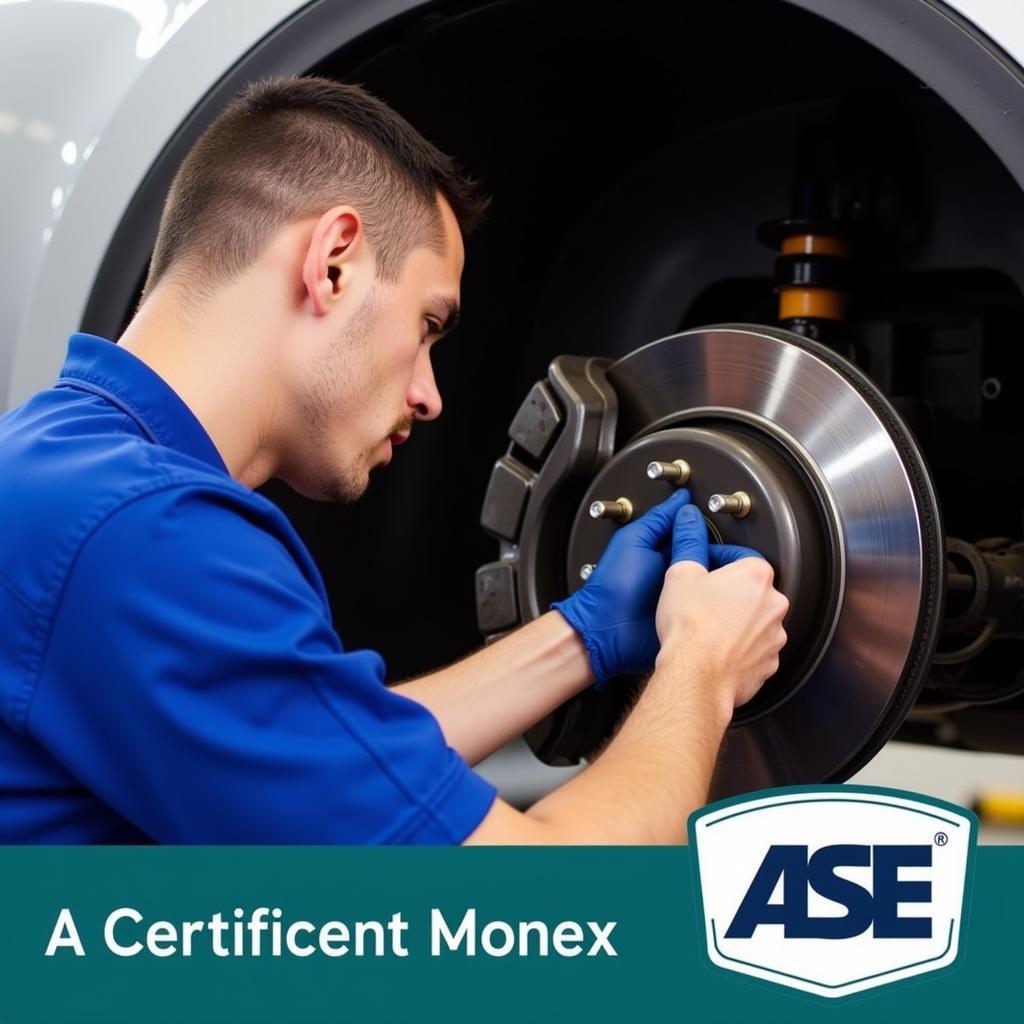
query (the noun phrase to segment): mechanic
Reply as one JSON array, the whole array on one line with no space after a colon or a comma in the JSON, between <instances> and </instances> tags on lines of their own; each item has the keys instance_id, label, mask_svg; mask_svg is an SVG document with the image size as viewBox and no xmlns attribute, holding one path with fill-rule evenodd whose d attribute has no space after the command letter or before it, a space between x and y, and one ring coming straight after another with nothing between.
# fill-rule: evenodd
<instances>
[{"instance_id":1,"label":"mechanic","mask_svg":"<svg viewBox=\"0 0 1024 1024\"><path fill-rule=\"evenodd\" d=\"M275 476L312 499L353 502L413 426L437 418L442 406L431 368L431 348L456 322L466 232L485 205L474 183L386 105L354 86L312 77L271 79L249 85L202 135L181 165L168 194L140 306L117 342L76 332L57 382L0 418L0 842L493 843L682 842L687 812L705 802L717 751L732 714L777 668L787 601L772 585L772 568L753 551L709 545L703 518L684 489L617 533L586 586L523 628L445 669L389 689L378 653L345 650L333 627L325 588L312 558L279 508L252 490ZM471 767L586 687L654 670L617 734L591 765L523 813L505 802ZM412 614L431 589L410 567L409 583L387 614ZM615 225L610 224L607 258L615 259Z\"/></svg>"}]
</instances>

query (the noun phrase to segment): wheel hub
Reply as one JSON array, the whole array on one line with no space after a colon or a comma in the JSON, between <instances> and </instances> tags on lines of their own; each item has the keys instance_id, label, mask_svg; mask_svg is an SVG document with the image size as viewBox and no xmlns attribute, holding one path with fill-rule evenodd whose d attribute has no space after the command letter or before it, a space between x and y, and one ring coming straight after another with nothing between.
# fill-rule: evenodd
<instances>
[{"instance_id":1,"label":"wheel hub","mask_svg":"<svg viewBox=\"0 0 1024 1024\"><path fill-rule=\"evenodd\" d=\"M686 485L697 505L707 511L712 494L740 492L749 498L749 512L741 516L704 511L712 542L744 545L761 552L776 569L775 585L790 599L791 607L784 624L789 637L777 674L755 699L737 712L737 723L757 716L800 687L819 660L836 623L840 600L843 559L841 542L809 475L777 444L741 424L710 421L707 426L661 429L628 444L603 467L585 493L570 536L567 575L571 591L582 585L581 566L595 564L620 524L611 518L596 518L589 512L594 501L623 495L632 503L634 519L670 495L676 484L648 476L647 467L653 460L670 464L680 458L692 469Z\"/></svg>"}]
</instances>

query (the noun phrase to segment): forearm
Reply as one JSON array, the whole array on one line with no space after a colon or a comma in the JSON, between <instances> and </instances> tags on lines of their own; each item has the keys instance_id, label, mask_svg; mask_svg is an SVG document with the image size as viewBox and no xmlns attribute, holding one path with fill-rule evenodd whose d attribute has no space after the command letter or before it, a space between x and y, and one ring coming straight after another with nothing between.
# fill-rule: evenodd
<instances>
[{"instance_id":1,"label":"forearm","mask_svg":"<svg viewBox=\"0 0 1024 1024\"><path fill-rule=\"evenodd\" d=\"M440 671L394 686L394 690L426 706L436 717L448 743L473 765L517 736L575 694L594 683L585 647L579 636L558 612L549 612L511 634Z\"/></svg>"},{"instance_id":2,"label":"forearm","mask_svg":"<svg viewBox=\"0 0 1024 1024\"><path fill-rule=\"evenodd\" d=\"M779 667L779 652L787 639L782 625L789 601L772 587L772 567L762 559L744 553L710 572L706 528L699 510L688 505L679 514L673 538L673 564L665 575L655 620L660 644L653 675L617 734L591 766L523 813L499 799L465 842L485 844L668 843L685 841L687 817L707 801L719 749L734 709L752 698Z\"/></svg>"},{"instance_id":3,"label":"forearm","mask_svg":"<svg viewBox=\"0 0 1024 1024\"><path fill-rule=\"evenodd\" d=\"M639 844L684 842L688 813L705 804L720 744L732 711L722 700L722 690L681 662L660 662L641 697L612 742L594 763L529 809L527 816L545 827L533 841L570 843Z\"/></svg>"}]
</instances>

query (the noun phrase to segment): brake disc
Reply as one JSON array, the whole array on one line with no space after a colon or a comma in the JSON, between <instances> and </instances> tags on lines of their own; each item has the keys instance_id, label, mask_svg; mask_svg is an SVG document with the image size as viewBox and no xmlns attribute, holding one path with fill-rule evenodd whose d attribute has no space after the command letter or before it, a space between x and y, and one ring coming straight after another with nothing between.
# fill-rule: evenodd
<instances>
[{"instance_id":1,"label":"brake disc","mask_svg":"<svg viewBox=\"0 0 1024 1024\"><path fill-rule=\"evenodd\" d=\"M738 710L723 742L713 786L714 797L760 788L846 779L871 758L902 722L920 690L941 625L943 553L939 508L924 459L908 429L873 383L849 361L805 337L760 325L722 325L671 335L617 360L559 356L526 398L510 427L511 446L494 467L480 521L500 542L500 558L477 572L477 604L480 629L491 638L545 612L550 604L580 586L620 523L590 515L592 503L627 499L634 518L671 494L674 483L647 475L650 462L686 462L693 501L706 510L711 494L742 494L745 514L706 513L713 539L755 547L775 566L777 587L789 598L788 637L778 672L751 702ZM532 750L548 764L568 764L593 755L610 736L641 680L623 679L576 696L525 735Z\"/></svg>"}]
</instances>

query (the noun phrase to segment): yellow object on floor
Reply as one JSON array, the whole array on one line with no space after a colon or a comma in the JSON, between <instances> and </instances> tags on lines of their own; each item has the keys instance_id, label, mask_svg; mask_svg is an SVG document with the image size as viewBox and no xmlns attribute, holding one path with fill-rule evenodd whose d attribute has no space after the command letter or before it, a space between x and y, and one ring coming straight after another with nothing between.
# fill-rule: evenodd
<instances>
[{"instance_id":1,"label":"yellow object on floor","mask_svg":"<svg viewBox=\"0 0 1024 1024\"><path fill-rule=\"evenodd\" d=\"M984 824L1020 826L1024 825L1024 792L1007 790L1005 791L993 790L979 795L975 806L977 814Z\"/></svg>"}]
</instances>

